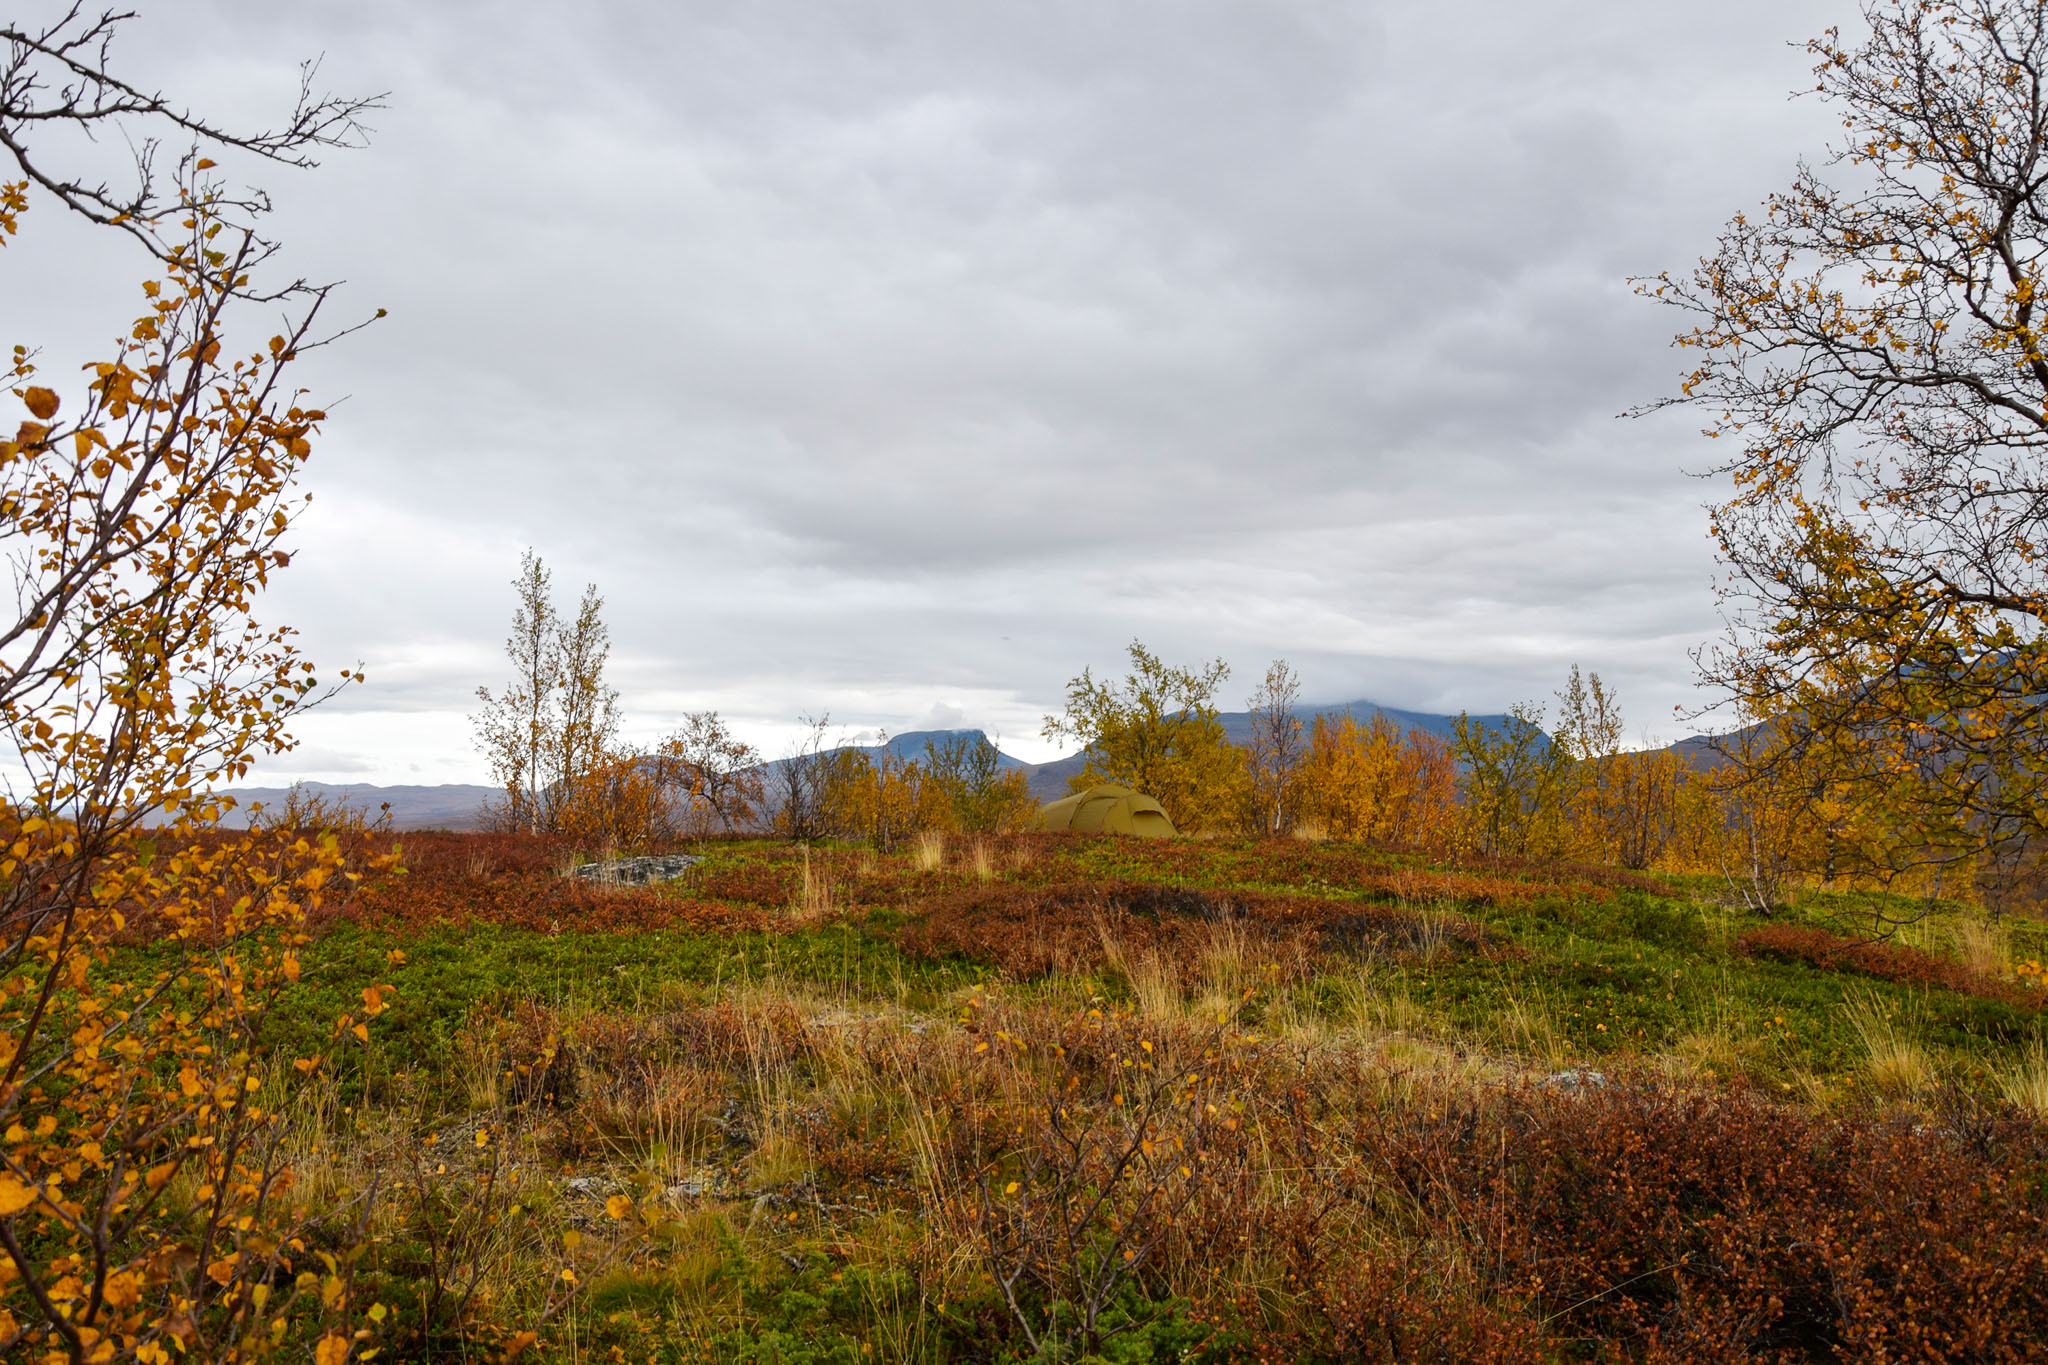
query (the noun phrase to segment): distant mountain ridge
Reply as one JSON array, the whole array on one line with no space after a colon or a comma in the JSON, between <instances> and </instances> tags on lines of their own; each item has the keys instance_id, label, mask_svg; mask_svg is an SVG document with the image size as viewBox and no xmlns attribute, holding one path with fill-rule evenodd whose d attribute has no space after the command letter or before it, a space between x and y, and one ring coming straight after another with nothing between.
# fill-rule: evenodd
<instances>
[{"instance_id":1,"label":"distant mountain ridge","mask_svg":"<svg viewBox=\"0 0 2048 1365\"><path fill-rule=\"evenodd\" d=\"M332 803L343 802L365 812L372 821L378 818L382 807L389 804L392 827L399 830L431 829L470 830L482 827L487 803L501 794L499 788L470 784L410 785L383 786L369 783L333 784L311 781L296 784L306 793ZM273 811L284 806L291 793L291 787L229 787L225 793L235 798L237 806L222 823L232 828L246 828L253 808L258 804Z\"/></svg>"},{"instance_id":2,"label":"distant mountain ridge","mask_svg":"<svg viewBox=\"0 0 2048 1365\"><path fill-rule=\"evenodd\" d=\"M302 788L329 801L345 801L366 811L373 819L388 802L393 827L400 830L434 829L469 830L483 826L486 804L501 793L493 787L470 784L417 785L337 784L305 782ZM1384 716L1402 736L1413 730L1449 738L1454 732L1455 716L1381 706L1366 699L1304 708L1299 713L1306 728L1319 716L1336 721L1349 714L1362 723ZM1085 755L1078 753L1036 765L997 750L998 768L1023 772L1032 797L1046 803L1068 795L1068 781L1086 768ZM914 760L923 758L927 742L936 748L956 739L989 739L981 729L942 729L904 732L876 745L837 745L825 752L852 749L876 755L887 753ZM249 807L258 802L275 809L289 796L289 787L230 787L239 807L230 818L235 828L246 824ZM1242 746L1251 739L1251 713L1239 711L1219 714L1227 739ZM1713 762L1712 743L1706 736L1691 736L1667 747L1695 761ZM1498 728L1508 717L1498 713L1471 716L1479 724ZM772 771L788 760L777 757L763 765Z\"/></svg>"}]
</instances>

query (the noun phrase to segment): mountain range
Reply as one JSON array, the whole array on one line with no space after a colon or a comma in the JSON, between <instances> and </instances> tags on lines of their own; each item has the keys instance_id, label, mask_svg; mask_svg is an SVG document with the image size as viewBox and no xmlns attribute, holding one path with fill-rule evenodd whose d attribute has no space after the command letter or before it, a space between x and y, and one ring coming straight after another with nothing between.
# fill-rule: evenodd
<instances>
[{"instance_id":1,"label":"mountain range","mask_svg":"<svg viewBox=\"0 0 2048 1365\"><path fill-rule=\"evenodd\" d=\"M367 783L331 784L306 781L301 788L330 801L344 801L375 815L388 804L392 825L398 829L474 829L482 825L486 804L500 793L493 787L465 784L383 786ZM1300 714L1306 727L1319 717L1336 719L1348 714L1365 723L1383 715L1403 736L1413 729L1447 738L1454 732L1454 716L1410 711L1361 700L1304 709ZM1024 772L1030 793L1040 801L1053 801L1068 794L1068 780L1085 769L1085 756L1079 753L1036 765L998 751L998 767ZM888 738L884 744L835 746L921 759L928 743L935 747L960 738L987 740L984 732L973 728L905 732ZM227 789L239 804L230 821L240 826L254 803L275 808L287 799L289 788L252 786ZM1249 741L1252 732L1250 712L1229 712L1218 715L1228 739L1241 745ZM1472 716L1478 723L1497 727L1507 719L1502 714ZM1705 742L1696 736L1672 747L1682 750ZM776 758L767 765L772 768L788 760Z\"/></svg>"}]
</instances>

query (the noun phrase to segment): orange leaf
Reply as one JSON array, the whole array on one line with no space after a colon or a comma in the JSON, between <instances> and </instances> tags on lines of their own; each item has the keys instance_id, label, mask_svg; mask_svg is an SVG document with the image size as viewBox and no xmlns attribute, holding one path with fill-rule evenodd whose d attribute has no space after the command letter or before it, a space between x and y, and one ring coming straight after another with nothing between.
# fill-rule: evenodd
<instances>
[{"instance_id":1,"label":"orange leaf","mask_svg":"<svg viewBox=\"0 0 2048 1365\"><path fill-rule=\"evenodd\" d=\"M23 394L24 400L32 414L40 420L49 421L54 417L60 406L59 396L52 390L41 387L30 387Z\"/></svg>"}]
</instances>

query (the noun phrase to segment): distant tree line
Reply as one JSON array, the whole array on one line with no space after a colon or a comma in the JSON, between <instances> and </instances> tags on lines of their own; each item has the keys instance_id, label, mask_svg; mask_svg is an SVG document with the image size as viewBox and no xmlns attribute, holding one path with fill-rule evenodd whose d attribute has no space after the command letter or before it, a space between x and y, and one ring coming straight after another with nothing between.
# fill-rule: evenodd
<instances>
[{"instance_id":1,"label":"distant tree line","mask_svg":"<svg viewBox=\"0 0 2048 1365\"><path fill-rule=\"evenodd\" d=\"M804 718L801 739L773 762L732 732L716 710L690 713L679 727L650 748L621 741L618 693L604 679L611 646L596 585L587 586L572 617L554 607L551 573L531 549L522 558L512 630L505 647L513 678L498 691L480 687L473 729L502 795L489 812L496 828L564 835L603 849L637 849L722 834L770 831L792 839L857 838L888 848L916 831L999 832L1021 827L1036 810L1020 771L1002 768L997 747L983 736L957 735L926 746L922 757L827 743L829 717Z\"/></svg>"},{"instance_id":2,"label":"distant tree line","mask_svg":"<svg viewBox=\"0 0 2048 1365\"><path fill-rule=\"evenodd\" d=\"M1226 735L1217 699L1231 672L1223 660L1178 667L1133 640L1123 676L1099 678L1088 668L1068 683L1063 713L1045 718L1044 735L1077 746L1085 760L1070 789L1121 783L1159 799L1181 833L1363 840L1451 856L1559 859L1719 875L1746 904L1767 911L1803 882L1964 895L2010 888L2009 859L1958 859L1945 843L1929 851L1867 782L1843 773L1817 745L1797 750L1776 727L1756 726L1687 757L1670 750L1628 750L1619 699L1597 674L1573 668L1551 705L1519 704L1491 723L1460 713L1447 736L1397 728L1386 716L1301 715L1299 678L1286 660L1274 660L1246 701L1250 733L1242 745ZM698 712L650 748L622 743L617 692L604 680L610 645L597 588L587 586L572 616L555 609L548 570L530 550L522 561L507 657L514 676L501 690L480 689L475 731L503 793L491 817L502 828L566 835L598 849L640 849L717 835L771 833L794 840L855 839L887 851L917 833L999 833L1026 828L1037 808L1021 769L1004 767L995 744L978 734L927 742L922 754L830 743L830 717L804 717L800 738L772 762L733 733L716 711Z\"/></svg>"}]
</instances>

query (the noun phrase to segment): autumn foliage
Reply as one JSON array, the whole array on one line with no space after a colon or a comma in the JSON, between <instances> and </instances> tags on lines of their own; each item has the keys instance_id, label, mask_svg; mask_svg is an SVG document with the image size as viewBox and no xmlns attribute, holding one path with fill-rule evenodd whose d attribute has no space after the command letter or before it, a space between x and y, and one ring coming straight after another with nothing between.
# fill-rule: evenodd
<instances>
[{"instance_id":1,"label":"autumn foliage","mask_svg":"<svg viewBox=\"0 0 2048 1365\"><path fill-rule=\"evenodd\" d=\"M307 1249L316 1225L347 1211L310 1206L293 1193L279 1087L320 1070L323 1055L272 1056L265 1021L300 974L307 915L346 896L353 877L335 840L288 830L222 836L208 787L243 775L254 757L289 747L286 722L319 686L285 630L256 622L254 599L288 557L279 543L300 503L294 485L325 415L285 382L288 365L319 340L317 292L282 334L232 349L227 321L263 248L249 232L224 232L198 162L185 168L182 239L143 290L143 312L73 401L39 384L28 350L16 348L10 380L28 416L0 447L0 535L7 540L21 618L0 631L0 720L13 772L0 815L0 1355L53 1360L251 1358L314 1338L344 1342L354 1308L345 1283ZM372 987L359 1010L334 1022L335 1044L365 1030L383 1004ZM147 932L151 954L125 946L132 928Z\"/></svg>"}]
</instances>

